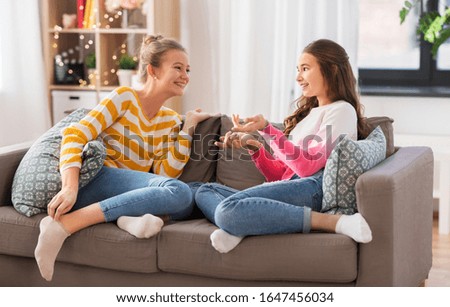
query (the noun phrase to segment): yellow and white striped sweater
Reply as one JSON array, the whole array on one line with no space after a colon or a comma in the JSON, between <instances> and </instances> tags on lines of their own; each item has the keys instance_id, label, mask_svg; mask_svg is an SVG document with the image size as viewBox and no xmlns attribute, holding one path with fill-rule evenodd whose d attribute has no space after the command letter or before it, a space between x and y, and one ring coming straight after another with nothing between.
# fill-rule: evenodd
<instances>
[{"instance_id":1,"label":"yellow and white striped sweater","mask_svg":"<svg viewBox=\"0 0 450 307\"><path fill-rule=\"evenodd\" d=\"M156 174L174 178L179 177L190 156L191 136L179 130L182 122L179 114L168 108L162 107L154 118L148 119L143 112L137 93L129 87L120 87L113 91L98 105L77 123L72 124L63 130L60 160L60 171L73 167L81 168L82 151L87 142L99 136L103 138L107 155L105 162L105 166L131 169L146 172L151 171Z\"/></svg>"}]
</instances>

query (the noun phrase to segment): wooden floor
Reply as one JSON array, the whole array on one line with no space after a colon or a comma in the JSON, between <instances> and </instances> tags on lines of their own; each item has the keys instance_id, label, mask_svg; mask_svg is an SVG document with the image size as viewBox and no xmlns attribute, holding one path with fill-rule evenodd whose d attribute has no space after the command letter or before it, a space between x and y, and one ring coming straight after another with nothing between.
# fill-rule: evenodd
<instances>
[{"instance_id":1,"label":"wooden floor","mask_svg":"<svg viewBox=\"0 0 450 307\"><path fill-rule=\"evenodd\" d=\"M427 287L450 287L450 235L439 235L438 228L437 218L435 216L433 226L433 241L432 245L433 253L433 264L429 275L429 279L426 280L425 285Z\"/></svg>"}]
</instances>

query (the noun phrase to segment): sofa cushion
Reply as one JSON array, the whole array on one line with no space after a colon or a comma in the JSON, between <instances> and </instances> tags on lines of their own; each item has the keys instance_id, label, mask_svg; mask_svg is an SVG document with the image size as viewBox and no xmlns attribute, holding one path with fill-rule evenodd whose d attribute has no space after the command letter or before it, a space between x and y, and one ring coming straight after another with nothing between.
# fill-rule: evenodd
<instances>
[{"instance_id":1,"label":"sofa cushion","mask_svg":"<svg viewBox=\"0 0 450 307\"><path fill-rule=\"evenodd\" d=\"M394 120L391 118L385 116L382 116L378 117L372 117L366 118L366 123L368 124L370 132L371 131L373 131L376 127L380 126L385 136L386 140L386 158L393 154L395 151L394 141L393 124Z\"/></svg>"},{"instance_id":2,"label":"sofa cushion","mask_svg":"<svg viewBox=\"0 0 450 307\"><path fill-rule=\"evenodd\" d=\"M85 116L89 111L88 109L78 109L62 120L36 140L24 156L15 174L12 187L12 202L17 211L29 217L39 213L44 213L47 209L47 205L51 200L61 189L61 176L59 172L59 161L62 136L61 131L72 123L77 122ZM84 186L96 175L103 165L106 156L106 152L102 140L93 140L85 145L83 152L83 163L80 171L79 184L80 188Z\"/></svg>"},{"instance_id":3,"label":"sofa cushion","mask_svg":"<svg viewBox=\"0 0 450 307\"><path fill-rule=\"evenodd\" d=\"M376 127L365 140L354 141L345 136L335 147L328 158L325 168L323 178L323 191L322 212L333 214L353 214L357 212L355 186L357 178L363 173L376 165L386 158L386 139L380 127Z\"/></svg>"},{"instance_id":4,"label":"sofa cushion","mask_svg":"<svg viewBox=\"0 0 450 307\"><path fill-rule=\"evenodd\" d=\"M160 270L167 272L188 274L219 278L241 280L275 280L317 282L329 282L344 283L354 281L357 275L357 244L347 236L335 234L320 233L298 234L289 234L247 237L233 250L226 254L219 253L211 246L210 234L218 228L204 219L198 219L178 223L164 227L159 236L158 247L158 265Z\"/></svg>"},{"instance_id":5,"label":"sofa cushion","mask_svg":"<svg viewBox=\"0 0 450 307\"><path fill-rule=\"evenodd\" d=\"M216 172L218 148L213 143L218 140L220 136L221 116L214 116L198 124L193 135L190 158L188 162L185 166L181 175L178 179L179 179L185 182L210 182L215 180Z\"/></svg>"},{"instance_id":6,"label":"sofa cushion","mask_svg":"<svg viewBox=\"0 0 450 307\"><path fill-rule=\"evenodd\" d=\"M227 148L219 150L216 180L217 182L236 189L241 190L263 183L265 180L264 176L259 172L251 158L251 156L246 149ZM233 125L231 119L227 116L223 115L221 121L221 128L220 133L223 137L228 131L230 131ZM252 134L265 144L264 139L257 133Z\"/></svg>"},{"instance_id":7,"label":"sofa cushion","mask_svg":"<svg viewBox=\"0 0 450 307\"><path fill-rule=\"evenodd\" d=\"M156 237L148 239L138 239L117 227L114 223L104 223L87 228L70 236L65 242L58 256L57 261L115 270L146 273L157 272L157 264ZM21 215L10 206L0 207L0 254L34 258L34 252L39 234L39 224L41 219L47 215L41 214L29 218Z\"/></svg>"}]
</instances>

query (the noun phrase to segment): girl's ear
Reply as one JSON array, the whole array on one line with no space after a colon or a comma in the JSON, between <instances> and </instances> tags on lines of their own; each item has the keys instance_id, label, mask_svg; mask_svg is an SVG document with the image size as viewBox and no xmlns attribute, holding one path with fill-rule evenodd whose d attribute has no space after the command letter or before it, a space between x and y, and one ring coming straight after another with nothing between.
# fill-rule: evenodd
<instances>
[{"instance_id":1,"label":"girl's ear","mask_svg":"<svg viewBox=\"0 0 450 307\"><path fill-rule=\"evenodd\" d=\"M155 70L155 69L152 65L148 64L150 65L147 65L147 74L149 78L156 79Z\"/></svg>"}]
</instances>

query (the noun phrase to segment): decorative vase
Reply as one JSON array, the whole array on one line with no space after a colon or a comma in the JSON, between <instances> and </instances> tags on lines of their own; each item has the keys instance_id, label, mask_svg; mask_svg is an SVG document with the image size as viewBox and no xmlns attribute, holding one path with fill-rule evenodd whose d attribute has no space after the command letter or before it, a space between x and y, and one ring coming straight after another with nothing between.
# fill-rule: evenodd
<instances>
[{"instance_id":1,"label":"decorative vase","mask_svg":"<svg viewBox=\"0 0 450 307\"><path fill-rule=\"evenodd\" d=\"M122 86L126 86L131 87L132 83L132 77L134 73L135 75L135 70L125 69L120 69L117 71L117 75L119 80L119 85Z\"/></svg>"},{"instance_id":2,"label":"decorative vase","mask_svg":"<svg viewBox=\"0 0 450 307\"><path fill-rule=\"evenodd\" d=\"M121 27L125 29L128 28L128 11L127 9L123 9L122 12L122 18Z\"/></svg>"},{"instance_id":3,"label":"decorative vase","mask_svg":"<svg viewBox=\"0 0 450 307\"><path fill-rule=\"evenodd\" d=\"M128 28L146 28L146 16L142 14L141 10L136 8L132 9L123 9L122 12L121 27L125 29Z\"/></svg>"}]
</instances>

